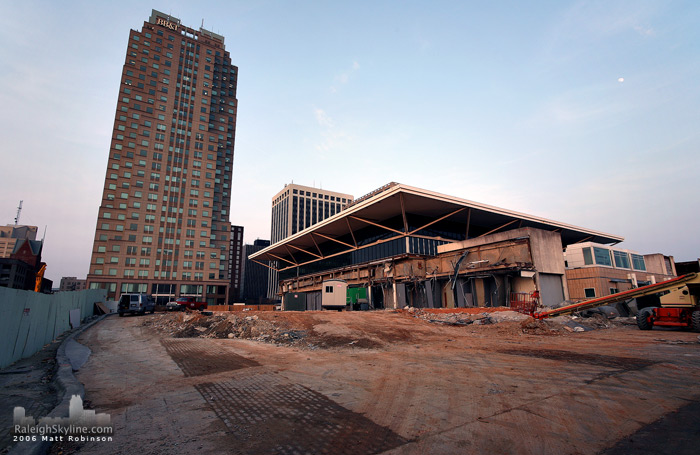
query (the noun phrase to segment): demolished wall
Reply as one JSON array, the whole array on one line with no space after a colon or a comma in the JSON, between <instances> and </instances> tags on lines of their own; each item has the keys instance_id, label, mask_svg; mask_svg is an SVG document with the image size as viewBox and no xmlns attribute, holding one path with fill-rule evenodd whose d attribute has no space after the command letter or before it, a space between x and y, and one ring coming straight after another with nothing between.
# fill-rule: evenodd
<instances>
[{"instance_id":1,"label":"demolished wall","mask_svg":"<svg viewBox=\"0 0 700 455\"><path fill-rule=\"evenodd\" d=\"M351 287L361 286L369 288L368 299L372 308L402 308L406 306L420 308L451 308L508 306L512 293L532 294L536 289L543 293L549 305L557 304L569 297L564 276L565 270L562 249L561 237L558 233L529 228L521 228L440 246L436 257L405 254L362 265L355 265L282 281L281 286L283 294L320 292L324 280L343 280Z\"/></svg>"}]
</instances>

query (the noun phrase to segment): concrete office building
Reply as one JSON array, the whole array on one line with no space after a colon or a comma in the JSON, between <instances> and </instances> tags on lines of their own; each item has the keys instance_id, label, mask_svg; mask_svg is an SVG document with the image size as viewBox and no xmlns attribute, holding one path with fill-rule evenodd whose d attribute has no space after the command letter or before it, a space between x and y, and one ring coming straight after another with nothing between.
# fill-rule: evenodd
<instances>
[{"instance_id":1,"label":"concrete office building","mask_svg":"<svg viewBox=\"0 0 700 455\"><path fill-rule=\"evenodd\" d=\"M238 301L241 294L244 258L243 238L244 234L244 226L231 226L231 239L229 259L229 268L231 272L231 286L228 299L228 305Z\"/></svg>"},{"instance_id":2,"label":"concrete office building","mask_svg":"<svg viewBox=\"0 0 700 455\"><path fill-rule=\"evenodd\" d=\"M276 243L338 213L354 199L352 195L304 186L292 183L287 185L272 198L271 235L271 244ZM268 298L272 299L277 298L277 273L272 269L269 276L268 291Z\"/></svg>"},{"instance_id":3,"label":"concrete office building","mask_svg":"<svg viewBox=\"0 0 700 455\"><path fill-rule=\"evenodd\" d=\"M212 304L225 304L231 280L229 257L231 229L229 217L237 103L236 94L237 72L224 45L224 37L203 28L196 30L183 25L178 18L154 10L141 29L130 31L121 78L103 193L99 209L87 287L107 289L109 299L117 299L121 293L150 293L160 304L182 295L197 296Z\"/></svg>"},{"instance_id":4,"label":"concrete office building","mask_svg":"<svg viewBox=\"0 0 700 455\"><path fill-rule=\"evenodd\" d=\"M60 281L59 291L63 292L68 291L78 291L86 289L86 280L82 279L77 279L77 277L62 277Z\"/></svg>"},{"instance_id":5,"label":"concrete office building","mask_svg":"<svg viewBox=\"0 0 700 455\"><path fill-rule=\"evenodd\" d=\"M268 282L268 268L260 264L248 259L248 256L270 245L270 241L266 240L256 239L252 245L244 245L243 282L241 292L241 301L250 304L259 304L268 302L267 296Z\"/></svg>"},{"instance_id":6,"label":"concrete office building","mask_svg":"<svg viewBox=\"0 0 700 455\"><path fill-rule=\"evenodd\" d=\"M35 267L17 259L4 258L0 258L0 287L6 287L15 289L30 290L34 288L35 282Z\"/></svg>"},{"instance_id":7,"label":"concrete office building","mask_svg":"<svg viewBox=\"0 0 700 455\"><path fill-rule=\"evenodd\" d=\"M320 309L324 291L328 293L326 283L341 280L347 287L347 297L362 295L370 308L402 308L406 306L433 308L479 306L504 306L536 299L545 306L554 306L569 298L565 273L563 247L588 240L603 244L617 244L624 239L617 236L396 183L390 183L358 199L335 215L251 255L250 259L276 268L280 277L279 287L285 309Z\"/></svg>"},{"instance_id":8,"label":"concrete office building","mask_svg":"<svg viewBox=\"0 0 700 455\"><path fill-rule=\"evenodd\" d=\"M315 224L341 211L344 206L353 201L352 195L304 186L292 183L287 185L272 198L272 206L271 243L275 243L283 239Z\"/></svg>"}]
</instances>

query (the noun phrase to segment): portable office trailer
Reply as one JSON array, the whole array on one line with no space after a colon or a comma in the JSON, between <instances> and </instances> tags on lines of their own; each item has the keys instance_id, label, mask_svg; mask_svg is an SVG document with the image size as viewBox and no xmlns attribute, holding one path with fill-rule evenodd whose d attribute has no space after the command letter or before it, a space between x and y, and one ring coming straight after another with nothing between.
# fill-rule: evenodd
<instances>
[{"instance_id":1,"label":"portable office trailer","mask_svg":"<svg viewBox=\"0 0 700 455\"><path fill-rule=\"evenodd\" d=\"M347 301L347 283L343 280L327 280L322 283L322 307L325 309L342 309L346 307Z\"/></svg>"}]
</instances>

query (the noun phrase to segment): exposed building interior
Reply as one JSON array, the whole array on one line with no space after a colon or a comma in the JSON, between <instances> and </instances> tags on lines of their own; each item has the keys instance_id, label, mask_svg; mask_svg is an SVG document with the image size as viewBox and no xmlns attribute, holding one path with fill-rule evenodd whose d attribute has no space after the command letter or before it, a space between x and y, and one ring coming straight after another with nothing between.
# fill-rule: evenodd
<instances>
[{"instance_id":1,"label":"exposed building interior","mask_svg":"<svg viewBox=\"0 0 700 455\"><path fill-rule=\"evenodd\" d=\"M436 308L510 305L512 301L532 302L535 298L543 305L555 305L568 298L563 253L564 246L590 241L602 244L615 244L623 241L621 237L400 184L391 183L355 201L334 216L251 255L251 259L276 270L280 277L279 291L286 309L323 309L325 281L342 280L349 287L347 309L378 308L401 308L405 306ZM364 288L365 292L349 292L356 288Z\"/></svg>"}]
</instances>

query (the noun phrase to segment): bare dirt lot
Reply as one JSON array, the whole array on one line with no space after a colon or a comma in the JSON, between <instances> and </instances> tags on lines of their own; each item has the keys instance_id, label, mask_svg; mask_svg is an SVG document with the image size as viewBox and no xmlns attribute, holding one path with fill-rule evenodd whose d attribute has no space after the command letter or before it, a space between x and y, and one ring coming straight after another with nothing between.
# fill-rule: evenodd
<instances>
[{"instance_id":1,"label":"bare dirt lot","mask_svg":"<svg viewBox=\"0 0 700 455\"><path fill-rule=\"evenodd\" d=\"M76 377L85 384L86 398L96 411L110 413L116 432L111 442L56 444L52 453L118 453L351 454L424 454L489 453L518 454L596 454L635 437L637 431L686 405L700 401L700 346L697 333L666 330L640 331L634 326L617 325L579 333L564 328L565 323L543 323L495 314L464 313L460 315L380 311L374 312L266 312L225 315L156 314L142 317L108 318L85 332L78 340L92 349L92 356ZM611 325L599 320L598 327Z\"/></svg>"}]
</instances>

